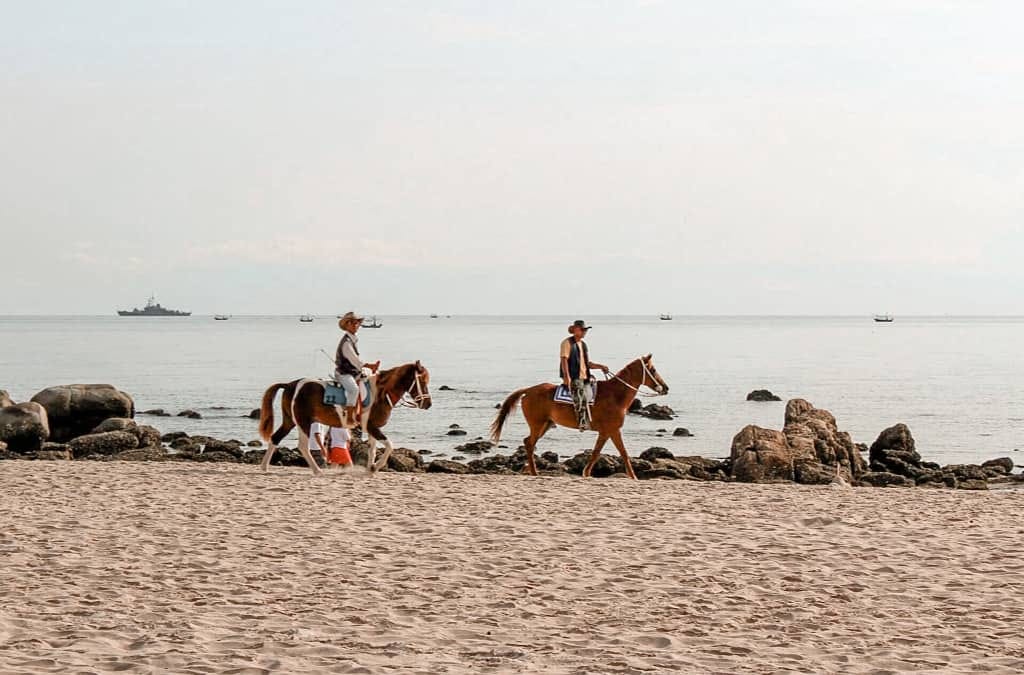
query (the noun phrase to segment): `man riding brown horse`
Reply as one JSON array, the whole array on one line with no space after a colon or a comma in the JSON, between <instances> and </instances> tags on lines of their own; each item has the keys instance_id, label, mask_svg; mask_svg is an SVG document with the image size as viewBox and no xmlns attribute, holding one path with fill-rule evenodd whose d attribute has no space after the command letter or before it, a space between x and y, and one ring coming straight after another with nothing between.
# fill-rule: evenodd
<instances>
[{"instance_id":1,"label":"man riding brown horse","mask_svg":"<svg viewBox=\"0 0 1024 675\"><path fill-rule=\"evenodd\" d=\"M569 328L570 337L563 340L560 346L560 375L566 389L571 392L574 406L577 416L579 430L583 432L589 429L590 419L589 409L592 378L591 367L601 369L606 375L610 372L607 366L590 360L588 347L583 338L591 328L582 320L576 320Z\"/></svg>"},{"instance_id":2,"label":"man riding brown horse","mask_svg":"<svg viewBox=\"0 0 1024 675\"><path fill-rule=\"evenodd\" d=\"M335 362L335 379L345 392L346 402L345 401L346 426L353 427L357 424L356 416L360 397L360 384L363 380L363 369L367 368L375 373L379 371L380 361L368 363L362 361L359 354L357 333L362 325L364 319L349 310L339 321L339 327L343 332L336 351Z\"/></svg>"}]
</instances>

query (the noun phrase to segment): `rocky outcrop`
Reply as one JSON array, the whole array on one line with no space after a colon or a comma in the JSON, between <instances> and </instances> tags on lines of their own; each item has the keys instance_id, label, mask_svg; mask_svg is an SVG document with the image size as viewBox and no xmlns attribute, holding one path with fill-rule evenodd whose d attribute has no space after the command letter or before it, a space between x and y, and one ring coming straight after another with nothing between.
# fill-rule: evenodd
<instances>
[{"instance_id":1,"label":"rocky outcrop","mask_svg":"<svg viewBox=\"0 0 1024 675\"><path fill-rule=\"evenodd\" d=\"M8 452L18 454L38 451L51 434L47 412L39 403L30 402L9 405L0 409L0 440L6 444Z\"/></svg>"},{"instance_id":2,"label":"rocky outcrop","mask_svg":"<svg viewBox=\"0 0 1024 675\"><path fill-rule=\"evenodd\" d=\"M858 485L869 487L915 487L915 480L892 473L881 471L879 472L873 471L862 473L858 480Z\"/></svg>"},{"instance_id":3,"label":"rocky outcrop","mask_svg":"<svg viewBox=\"0 0 1024 675\"><path fill-rule=\"evenodd\" d=\"M746 397L746 401L761 402L780 402L782 399L768 390L764 389L751 391Z\"/></svg>"},{"instance_id":4,"label":"rocky outcrop","mask_svg":"<svg viewBox=\"0 0 1024 675\"><path fill-rule=\"evenodd\" d=\"M664 421L673 419L676 413L671 407L657 404L651 404L644 406L639 399L634 399L628 410L629 413L655 420L659 420Z\"/></svg>"},{"instance_id":5,"label":"rocky outcrop","mask_svg":"<svg viewBox=\"0 0 1024 675\"><path fill-rule=\"evenodd\" d=\"M202 419L202 415L198 412L194 410L188 409L182 411L178 413L177 417L182 417L190 419Z\"/></svg>"},{"instance_id":6,"label":"rocky outcrop","mask_svg":"<svg viewBox=\"0 0 1024 675\"><path fill-rule=\"evenodd\" d=\"M105 420L114 417L133 418L135 413L134 402L129 395L108 384L78 384L50 387L36 394L32 400L45 408L48 416L51 438L56 441L63 442L90 432Z\"/></svg>"},{"instance_id":7,"label":"rocky outcrop","mask_svg":"<svg viewBox=\"0 0 1024 675\"><path fill-rule=\"evenodd\" d=\"M731 452L731 477L742 482L761 482L790 481L811 484L829 483L839 478L853 484L866 469L865 461L847 433L838 430L834 416L829 411L818 409L803 399L792 399L787 404L783 431L776 431L748 425L734 437Z\"/></svg>"},{"instance_id":8,"label":"rocky outcrop","mask_svg":"<svg viewBox=\"0 0 1024 675\"><path fill-rule=\"evenodd\" d=\"M102 433L110 431L133 431L137 428L137 424L134 419L113 417L105 420L95 427L90 433Z\"/></svg>"},{"instance_id":9,"label":"rocky outcrop","mask_svg":"<svg viewBox=\"0 0 1024 675\"><path fill-rule=\"evenodd\" d=\"M465 444L461 445L455 447L455 450L461 452L468 454L477 455L483 454L495 447L493 442L485 440L476 440Z\"/></svg>"},{"instance_id":10,"label":"rocky outcrop","mask_svg":"<svg viewBox=\"0 0 1024 675\"><path fill-rule=\"evenodd\" d=\"M77 459L96 455L100 456L115 455L123 451L138 448L138 439L136 435L127 431L110 431L101 433L84 435L73 439L68 445L73 457Z\"/></svg>"}]
</instances>

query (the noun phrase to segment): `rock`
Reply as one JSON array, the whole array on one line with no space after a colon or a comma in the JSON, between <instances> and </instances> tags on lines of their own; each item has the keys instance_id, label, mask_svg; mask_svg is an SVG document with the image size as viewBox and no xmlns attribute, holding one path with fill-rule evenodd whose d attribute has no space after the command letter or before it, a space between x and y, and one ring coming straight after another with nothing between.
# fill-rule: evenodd
<instances>
[{"instance_id":1,"label":"rock","mask_svg":"<svg viewBox=\"0 0 1024 675\"><path fill-rule=\"evenodd\" d=\"M246 445L250 448L261 448L263 445L263 441L256 439L249 441Z\"/></svg>"},{"instance_id":2,"label":"rock","mask_svg":"<svg viewBox=\"0 0 1024 675\"><path fill-rule=\"evenodd\" d=\"M111 459L125 461L165 461L169 458L166 452L162 447L149 446L136 449L122 451L113 455Z\"/></svg>"},{"instance_id":3,"label":"rock","mask_svg":"<svg viewBox=\"0 0 1024 675\"><path fill-rule=\"evenodd\" d=\"M72 455L68 445L63 443L45 442L36 455L45 453L52 457L67 460L72 459Z\"/></svg>"},{"instance_id":4,"label":"rock","mask_svg":"<svg viewBox=\"0 0 1024 675\"><path fill-rule=\"evenodd\" d=\"M1014 464L1013 459L1006 457L984 461L981 466L986 469L994 469L1003 474L1011 474L1014 468Z\"/></svg>"},{"instance_id":5,"label":"rock","mask_svg":"<svg viewBox=\"0 0 1024 675\"><path fill-rule=\"evenodd\" d=\"M439 391L454 391L456 390L446 385L441 385L438 390Z\"/></svg>"},{"instance_id":6,"label":"rock","mask_svg":"<svg viewBox=\"0 0 1024 675\"><path fill-rule=\"evenodd\" d=\"M448 436L463 436L467 435L467 431L460 429L450 429L447 433Z\"/></svg>"},{"instance_id":7,"label":"rock","mask_svg":"<svg viewBox=\"0 0 1024 675\"><path fill-rule=\"evenodd\" d=\"M560 459L557 453L552 451L547 451L540 454L539 459L549 464L553 464L555 465L560 464Z\"/></svg>"},{"instance_id":8,"label":"rock","mask_svg":"<svg viewBox=\"0 0 1024 675\"><path fill-rule=\"evenodd\" d=\"M237 455L231 452L220 450L216 450L208 451L204 449L200 454L192 454L192 460L200 462L223 463L238 463L242 459L241 455Z\"/></svg>"},{"instance_id":9,"label":"rock","mask_svg":"<svg viewBox=\"0 0 1024 675\"><path fill-rule=\"evenodd\" d=\"M491 450L495 446L492 442L484 440L477 440L461 445L455 447L455 450L461 452L468 454L478 455L483 454Z\"/></svg>"},{"instance_id":10,"label":"rock","mask_svg":"<svg viewBox=\"0 0 1024 675\"><path fill-rule=\"evenodd\" d=\"M423 462L422 458L416 451L405 448L395 448L388 460L387 470L398 472L418 472L423 470Z\"/></svg>"},{"instance_id":11,"label":"rock","mask_svg":"<svg viewBox=\"0 0 1024 675\"><path fill-rule=\"evenodd\" d=\"M136 422L132 419L128 418L108 418L95 427L90 433L94 434L99 433L104 433L110 431L133 431L137 426Z\"/></svg>"},{"instance_id":12,"label":"rock","mask_svg":"<svg viewBox=\"0 0 1024 675\"><path fill-rule=\"evenodd\" d=\"M227 441L223 441L216 439L208 438L203 444L202 454L213 453L213 452L230 454L236 458L240 459L244 453L241 443L235 440Z\"/></svg>"},{"instance_id":13,"label":"rock","mask_svg":"<svg viewBox=\"0 0 1024 675\"><path fill-rule=\"evenodd\" d=\"M112 417L133 418L135 414L134 402L129 395L108 384L76 384L50 387L36 394L31 400L45 407L48 416L51 439L61 443L88 433L105 420Z\"/></svg>"},{"instance_id":14,"label":"rock","mask_svg":"<svg viewBox=\"0 0 1024 675\"><path fill-rule=\"evenodd\" d=\"M989 474L987 470L980 465L972 464L959 464L955 465L949 465L942 468L943 473L954 475L959 481L972 480L987 480Z\"/></svg>"},{"instance_id":15,"label":"rock","mask_svg":"<svg viewBox=\"0 0 1024 675\"><path fill-rule=\"evenodd\" d=\"M245 417L255 420L259 420L261 416L261 412L259 408L255 408Z\"/></svg>"},{"instance_id":16,"label":"rock","mask_svg":"<svg viewBox=\"0 0 1024 675\"><path fill-rule=\"evenodd\" d=\"M457 429L461 428L459 424L454 423L449 425L449 429Z\"/></svg>"},{"instance_id":17,"label":"rock","mask_svg":"<svg viewBox=\"0 0 1024 675\"><path fill-rule=\"evenodd\" d=\"M892 473L870 471L860 475L858 482L859 485L865 487L914 487L915 483L912 479Z\"/></svg>"},{"instance_id":18,"label":"rock","mask_svg":"<svg viewBox=\"0 0 1024 675\"><path fill-rule=\"evenodd\" d=\"M199 441L186 436L174 439L168 445L173 449L184 452L187 451L198 453L202 451L202 443Z\"/></svg>"},{"instance_id":19,"label":"rock","mask_svg":"<svg viewBox=\"0 0 1024 675\"><path fill-rule=\"evenodd\" d=\"M42 405L34 402L9 405L0 409L0 440L6 444L7 451L11 453L22 453L38 451L51 434L47 411Z\"/></svg>"},{"instance_id":20,"label":"rock","mask_svg":"<svg viewBox=\"0 0 1024 675\"><path fill-rule=\"evenodd\" d=\"M136 435L138 442L140 448L151 447L160 447L162 438L160 432L154 427L147 425L137 425L134 430L130 430Z\"/></svg>"},{"instance_id":21,"label":"rock","mask_svg":"<svg viewBox=\"0 0 1024 675\"><path fill-rule=\"evenodd\" d=\"M5 390L0 390L0 408L2 408L10 406L15 405L15 401L10 397L9 393Z\"/></svg>"},{"instance_id":22,"label":"rock","mask_svg":"<svg viewBox=\"0 0 1024 675\"><path fill-rule=\"evenodd\" d=\"M179 431L174 432L170 432L166 433L161 436L161 441L166 443L170 443L176 440L184 438L189 438L189 435L185 432Z\"/></svg>"},{"instance_id":23,"label":"rock","mask_svg":"<svg viewBox=\"0 0 1024 675\"><path fill-rule=\"evenodd\" d=\"M8 449L7 443L0 441L0 459L7 459L11 458L11 454Z\"/></svg>"},{"instance_id":24,"label":"rock","mask_svg":"<svg viewBox=\"0 0 1024 675\"><path fill-rule=\"evenodd\" d=\"M50 450L42 449L33 454L36 460L53 461L67 461L71 459L70 453L66 448L63 450Z\"/></svg>"},{"instance_id":25,"label":"rock","mask_svg":"<svg viewBox=\"0 0 1024 675\"><path fill-rule=\"evenodd\" d=\"M171 417L171 414L166 412L164 409L152 409L144 411L138 414L159 417Z\"/></svg>"},{"instance_id":26,"label":"rock","mask_svg":"<svg viewBox=\"0 0 1024 675\"><path fill-rule=\"evenodd\" d=\"M783 400L770 391L765 389L751 391L746 397L746 401L763 402L777 402Z\"/></svg>"},{"instance_id":27,"label":"rock","mask_svg":"<svg viewBox=\"0 0 1024 675\"><path fill-rule=\"evenodd\" d=\"M489 474L502 473L515 473L509 466L509 457L505 455L493 455L488 457L470 461L467 468L473 473L484 473Z\"/></svg>"},{"instance_id":28,"label":"rock","mask_svg":"<svg viewBox=\"0 0 1024 675\"><path fill-rule=\"evenodd\" d=\"M988 490L989 486L987 480L979 479L968 479L959 481L956 486L957 489L966 490Z\"/></svg>"},{"instance_id":29,"label":"rock","mask_svg":"<svg viewBox=\"0 0 1024 675\"><path fill-rule=\"evenodd\" d=\"M202 415L194 410L188 409L178 413L177 417L182 417L190 419L202 419Z\"/></svg>"},{"instance_id":30,"label":"rock","mask_svg":"<svg viewBox=\"0 0 1024 675\"><path fill-rule=\"evenodd\" d=\"M834 417L828 411L819 409L802 399L792 399L787 404L783 431L768 430L749 424L734 437L731 452L731 477L742 482L762 482L806 480L813 484L820 484L827 475L829 484L837 477L852 484L866 471L865 461L847 433L839 431Z\"/></svg>"},{"instance_id":31,"label":"rock","mask_svg":"<svg viewBox=\"0 0 1024 675\"><path fill-rule=\"evenodd\" d=\"M615 473L618 467L616 462L609 455L601 454L599 457L592 470L592 476L598 478L610 476ZM565 470L570 473L577 475L581 475L589 459L591 452L583 452L575 455L564 463Z\"/></svg>"},{"instance_id":32,"label":"rock","mask_svg":"<svg viewBox=\"0 0 1024 675\"><path fill-rule=\"evenodd\" d=\"M631 405L629 412L641 416L651 419L664 421L673 419L675 415L675 411L671 408L667 406L655 404L650 404L646 406L635 406ZM635 399L633 403L638 403Z\"/></svg>"},{"instance_id":33,"label":"rock","mask_svg":"<svg viewBox=\"0 0 1024 675\"><path fill-rule=\"evenodd\" d=\"M674 430L672 435L675 437L691 437L694 435L686 428L679 427Z\"/></svg>"},{"instance_id":34,"label":"rock","mask_svg":"<svg viewBox=\"0 0 1024 675\"><path fill-rule=\"evenodd\" d=\"M462 474L470 473L470 468L464 464L450 460L440 459L435 459L426 466L426 472L431 473Z\"/></svg>"},{"instance_id":35,"label":"rock","mask_svg":"<svg viewBox=\"0 0 1024 675\"><path fill-rule=\"evenodd\" d=\"M675 458L673 454L668 449L659 447L653 447L646 450L640 454L640 458L648 461L652 461L660 459L674 460Z\"/></svg>"},{"instance_id":36,"label":"rock","mask_svg":"<svg viewBox=\"0 0 1024 675\"><path fill-rule=\"evenodd\" d=\"M125 431L111 431L102 433L80 436L72 440L68 445L73 457L77 459L91 455L112 455L127 450L138 448L138 438L132 433Z\"/></svg>"},{"instance_id":37,"label":"rock","mask_svg":"<svg viewBox=\"0 0 1024 675\"><path fill-rule=\"evenodd\" d=\"M454 461L463 461L466 459L465 457L460 455L457 455L452 457L453 462Z\"/></svg>"},{"instance_id":38,"label":"rock","mask_svg":"<svg viewBox=\"0 0 1024 675\"><path fill-rule=\"evenodd\" d=\"M896 464L900 467L906 464L917 468L921 468L921 458L917 451L914 439L909 429L905 424L900 423L882 431L876 440L871 446L869 452L869 460L872 465L886 466L892 458L904 464Z\"/></svg>"},{"instance_id":39,"label":"rock","mask_svg":"<svg viewBox=\"0 0 1024 675\"><path fill-rule=\"evenodd\" d=\"M635 472L640 479L671 479L680 480L691 479L690 466L674 459L658 458L651 460L644 459L642 455L639 459L631 460ZM621 458L619 458L619 464L621 464Z\"/></svg>"},{"instance_id":40,"label":"rock","mask_svg":"<svg viewBox=\"0 0 1024 675\"><path fill-rule=\"evenodd\" d=\"M423 455L429 455L433 454L431 450L422 449L418 451L418 454Z\"/></svg>"}]
</instances>

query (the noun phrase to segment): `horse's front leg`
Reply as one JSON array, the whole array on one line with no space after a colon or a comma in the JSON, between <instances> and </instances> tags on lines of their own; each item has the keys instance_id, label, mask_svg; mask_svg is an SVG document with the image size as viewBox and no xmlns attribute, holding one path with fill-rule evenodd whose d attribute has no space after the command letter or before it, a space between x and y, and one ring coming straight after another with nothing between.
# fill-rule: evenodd
<instances>
[{"instance_id":1,"label":"horse's front leg","mask_svg":"<svg viewBox=\"0 0 1024 675\"><path fill-rule=\"evenodd\" d=\"M313 457L309 447L309 438L308 434L300 430L299 437L299 448L300 452L310 467L313 471L314 475L318 475L322 472L320 468Z\"/></svg>"},{"instance_id":2,"label":"horse's front leg","mask_svg":"<svg viewBox=\"0 0 1024 675\"><path fill-rule=\"evenodd\" d=\"M385 468L393 451L393 447L391 441L385 437L383 440L385 449L381 458L374 466L372 470L375 472Z\"/></svg>"}]
</instances>

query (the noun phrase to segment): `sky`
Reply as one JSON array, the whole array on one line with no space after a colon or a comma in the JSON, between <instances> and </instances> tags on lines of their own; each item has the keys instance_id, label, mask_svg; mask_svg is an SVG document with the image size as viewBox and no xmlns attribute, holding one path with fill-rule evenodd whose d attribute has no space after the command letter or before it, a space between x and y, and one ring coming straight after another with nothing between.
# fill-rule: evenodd
<instances>
[{"instance_id":1,"label":"sky","mask_svg":"<svg viewBox=\"0 0 1024 675\"><path fill-rule=\"evenodd\" d=\"M0 314L104 314L140 304L153 292L163 304L205 313L514 314L1024 314L1024 17L1024 3L980 0L759 0L592 2L187 2L11 2L0 2Z\"/></svg>"}]
</instances>

